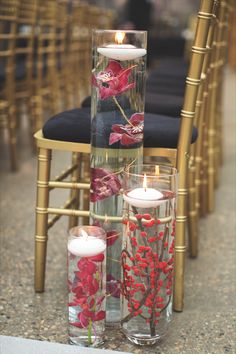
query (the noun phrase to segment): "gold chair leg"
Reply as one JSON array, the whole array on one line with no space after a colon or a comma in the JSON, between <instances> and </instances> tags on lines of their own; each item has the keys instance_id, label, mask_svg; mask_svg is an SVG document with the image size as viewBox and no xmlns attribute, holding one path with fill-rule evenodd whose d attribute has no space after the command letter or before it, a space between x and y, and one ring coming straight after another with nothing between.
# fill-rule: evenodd
<instances>
[{"instance_id":1,"label":"gold chair leg","mask_svg":"<svg viewBox=\"0 0 236 354\"><path fill-rule=\"evenodd\" d=\"M183 311L184 303L184 277L185 261L186 245L185 241L186 217L186 204L187 190L182 190L178 189L178 200L176 222L176 227L175 250L175 260L174 283L173 309L178 312Z\"/></svg>"},{"instance_id":2,"label":"gold chair leg","mask_svg":"<svg viewBox=\"0 0 236 354\"><path fill-rule=\"evenodd\" d=\"M35 292L43 292L44 290L46 261L47 241L48 217L48 211L47 211L49 200L49 190L48 183L50 175L50 168L51 150L40 148L38 154L38 167L37 190L36 215L35 249Z\"/></svg>"},{"instance_id":3,"label":"gold chair leg","mask_svg":"<svg viewBox=\"0 0 236 354\"><path fill-rule=\"evenodd\" d=\"M72 172L71 177L71 182L77 183L81 175L81 164L79 164L78 157L78 153L73 152L72 155L72 166L77 165L79 166ZM72 207L72 208L76 210L79 208L80 198L80 190L78 189L71 189L70 195L70 199L73 200ZM78 225L78 217L74 215L70 215L72 216L69 216L69 229Z\"/></svg>"},{"instance_id":4,"label":"gold chair leg","mask_svg":"<svg viewBox=\"0 0 236 354\"><path fill-rule=\"evenodd\" d=\"M197 257L198 253L198 225L197 204L196 192L195 177L195 168L196 167L192 166L189 169L189 185L188 192L189 190L188 199L188 224L189 246L189 251L190 257L194 258Z\"/></svg>"}]
</instances>

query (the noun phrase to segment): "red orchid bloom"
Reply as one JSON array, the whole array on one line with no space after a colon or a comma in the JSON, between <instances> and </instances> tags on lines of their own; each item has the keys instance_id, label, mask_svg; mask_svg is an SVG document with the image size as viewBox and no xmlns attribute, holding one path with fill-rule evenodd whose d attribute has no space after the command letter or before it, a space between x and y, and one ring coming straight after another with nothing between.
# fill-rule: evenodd
<instances>
[{"instance_id":1,"label":"red orchid bloom","mask_svg":"<svg viewBox=\"0 0 236 354\"><path fill-rule=\"evenodd\" d=\"M121 187L121 184L117 176L117 175L106 170L101 168L91 168L91 189L90 198L91 202L94 202L105 199L105 198L109 197L118 193Z\"/></svg>"},{"instance_id":2,"label":"red orchid bloom","mask_svg":"<svg viewBox=\"0 0 236 354\"><path fill-rule=\"evenodd\" d=\"M126 69L122 67L120 63L114 60L109 60L108 64L104 71L99 72L97 76L92 75L92 84L97 87L98 87L99 91L100 99L103 100L109 97L118 95L134 87L136 83L129 83L129 78L132 68L128 68Z\"/></svg>"},{"instance_id":3,"label":"red orchid bloom","mask_svg":"<svg viewBox=\"0 0 236 354\"><path fill-rule=\"evenodd\" d=\"M120 141L121 145L132 145L132 144L141 142L143 138L143 132L144 114L142 113L136 113L131 116L130 121L129 119L130 124L123 125L119 124L116 124L112 126L112 131L114 131L110 134L109 141L109 145L111 145L119 141Z\"/></svg>"}]
</instances>

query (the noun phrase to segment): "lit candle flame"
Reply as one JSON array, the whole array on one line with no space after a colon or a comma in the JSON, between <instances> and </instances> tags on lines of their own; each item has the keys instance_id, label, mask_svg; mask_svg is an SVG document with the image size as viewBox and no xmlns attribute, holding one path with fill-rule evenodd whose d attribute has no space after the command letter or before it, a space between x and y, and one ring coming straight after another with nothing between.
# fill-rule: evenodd
<instances>
[{"instance_id":1,"label":"lit candle flame","mask_svg":"<svg viewBox=\"0 0 236 354\"><path fill-rule=\"evenodd\" d=\"M143 185L143 187L146 193L147 185L147 179L146 174L144 174Z\"/></svg>"},{"instance_id":2,"label":"lit candle flame","mask_svg":"<svg viewBox=\"0 0 236 354\"><path fill-rule=\"evenodd\" d=\"M123 40L125 36L125 33L123 32L116 32L115 37L115 39L116 43L121 44L123 43Z\"/></svg>"},{"instance_id":3,"label":"lit candle flame","mask_svg":"<svg viewBox=\"0 0 236 354\"><path fill-rule=\"evenodd\" d=\"M86 241L88 239L88 235L86 231L82 229L81 230L82 238L85 238Z\"/></svg>"}]
</instances>

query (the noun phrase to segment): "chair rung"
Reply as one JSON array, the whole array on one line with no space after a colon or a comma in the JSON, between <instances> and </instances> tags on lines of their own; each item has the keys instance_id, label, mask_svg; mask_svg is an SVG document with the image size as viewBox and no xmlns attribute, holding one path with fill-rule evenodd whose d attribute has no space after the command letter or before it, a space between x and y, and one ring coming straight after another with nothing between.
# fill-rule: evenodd
<instances>
[{"instance_id":1,"label":"chair rung","mask_svg":"<svg viewBox=\"0 0 236 354\"><path fill-rule=\"evenodd\" d=\"M55 181L60 181L64 180L67 176L71 175L74 170L78 168L78 166L79 165L75 164L69 167L59 175L55 177Z\"/></svg>"},{"instance_id":2,"label":"chair rung","mask_svg":"<svg viewBox=\"0 0 236 354\"><path fill-rule=\"evenodd\" d=\"M64 215L67 216L87 216L87 218L90 214L90 212L89 211L79 210L70 209L56 208L48 208L47 210L48 214Z\"/></svg>"},{"instance_id":3,"label":"chair rung","mask_svg":"<svg viewBox=\"0 0 236 354\"><path fill-rule=\"evenodd\" d=\"M51 181L48 184L50 188L51 189L55 188L76 189L90 189L90 185L89 183L85 183L69 182Z\"/></svg>"}]
</instances>

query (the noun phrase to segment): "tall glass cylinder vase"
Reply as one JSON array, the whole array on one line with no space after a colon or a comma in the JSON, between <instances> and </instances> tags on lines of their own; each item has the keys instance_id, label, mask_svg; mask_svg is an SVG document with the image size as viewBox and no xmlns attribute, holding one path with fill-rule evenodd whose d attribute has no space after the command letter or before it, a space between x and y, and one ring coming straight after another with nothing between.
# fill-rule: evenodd
<instances>
[{"instance_id":1,"label":"tall glass cylinder vase","mask_svg":"<svg viewBox=\"0 0 236 354\"><path fill-rule=\"evenodd\" d=\"M98 227L92 226L84 226L82 227L75 227L70 230L68 241L68 278L69 300L68 304L69 316L69 337L72 344L83 346L96 346L104 342L105 320L106 286L106 235L104 230Z\"/></svg>"},{"instance_id":2,"label":"tall glass cylinder vase","mask_svg":"<svg viewBox=\"0 0 236 354\"><path fill-rule=\"evenodd\" d=\"M124 228L121 260L122 268L122 331L131 342L141 345L153 345L166 334L172 313L172 291L174 256L175 222L177 179L176 169L168 166L154 165L141 165L128 168L124 173Z\"/></svg>"},{"instance_id":3,"label":"tall glass cylinder vase","mask_svg":"<svg viewBox=\"0 0 236 354\"><path fill-rule=\"evenodd\" d=\"M146 43L147 33L143 31L127 31L123 32L110 30L94 30L93 35L93 58L92 81L91 120L91 195L90 211L93 225L101 226L106 230L107 236L107 291L106 324L111 326L120 325L120 288L121 270L120 259L122 239L122 218L123 200L120 191L122 183L122 174L124 167L136 163L143 163L143 140L144 106L146 63Z\"/></svg>"}]
</instances>

